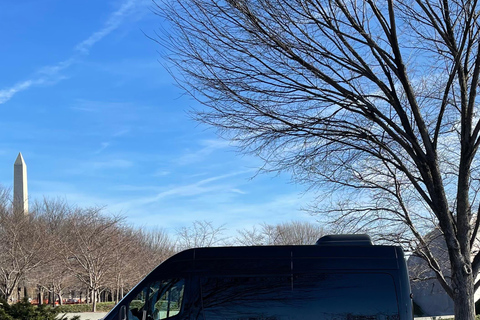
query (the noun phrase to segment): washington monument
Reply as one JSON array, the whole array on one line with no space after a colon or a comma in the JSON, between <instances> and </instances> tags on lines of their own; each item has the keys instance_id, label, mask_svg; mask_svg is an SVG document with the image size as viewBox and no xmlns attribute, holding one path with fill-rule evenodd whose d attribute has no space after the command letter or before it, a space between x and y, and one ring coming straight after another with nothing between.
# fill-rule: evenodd
<instances>
[{"instance_id":1,"label":"washington monument","mask_svg":"<svg viewBox=\"0 0 480 320\"><path fill-rule=\"evenodd\" d=\"M26 164L22 156L21 152L20 152L14 164L14 208L15 212L23 212L24 214L28 214L28 200L27 177L27 169Z\"/></svg>"}]
</instances>

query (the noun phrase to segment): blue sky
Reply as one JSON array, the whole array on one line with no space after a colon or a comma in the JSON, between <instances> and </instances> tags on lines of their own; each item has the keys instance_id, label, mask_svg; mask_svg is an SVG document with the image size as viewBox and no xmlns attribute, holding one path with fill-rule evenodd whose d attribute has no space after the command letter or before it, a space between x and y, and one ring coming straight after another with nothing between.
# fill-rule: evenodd
<instances>
[{"instance_id":1,"label":"blue sky","mask_svg":"<svg viewBox=\"0 0 480 320\"><path fill-rule=\"evenodd\" d=\"M288 176L254 175L261 163L253 157L240 155L228 142L218 138L213 130L194 122L186 113L197 103L184 95L161 65L158 45L143 34L153 35L163 21L150 11L152 3L147 0L100 1L96 0L1 1L0 8L0 169L0 184L12 188L13 165L18 153L22 152L28 168L30 200L61 197L78 206L106 206L105 211L124 215L128 223L139 226L164 228L171 232L196 220L213 221L215 225L225 224L230 231L252 226L263 222L272 223L294 220L315 220L300 210L311 200L311 195L302 193L302 188L290 183Z\"/></svg>"}]
</instances>

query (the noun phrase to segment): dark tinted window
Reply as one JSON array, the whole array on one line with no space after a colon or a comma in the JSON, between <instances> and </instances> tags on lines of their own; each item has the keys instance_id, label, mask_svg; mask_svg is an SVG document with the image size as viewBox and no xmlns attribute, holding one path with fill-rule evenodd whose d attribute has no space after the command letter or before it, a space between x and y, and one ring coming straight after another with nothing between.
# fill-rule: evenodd
<instances>
[{"instance_id":1,"label":"dark tinted window","mask_svg":"<svg viewBox=\"0 0 480 320\"><path fill-rule=\"evenodd\" d=\"M145 317L145 306L147 295L147 288L143 288L141 292L140 292L129 302L128 307L127 316L128 320L143 320Z\"/></svg>"},{"instance_id":2,"label":"dark tinted window","mask_svg":"<svg viewBox=\"0 0 480 320\"><path fill-rule=\"evenodd\" d=\"M182 305L184 290L184 279L169 279L167 280L159 281L155 282L151 285L148 300L148 304L147 319L152 320L161 320L176 316L180 311Z\"/></svg>"},{"instance_id":3,"label":"dark tinted window","mask_svg":"<svg viewBox=\"0 0 480 320\"><path fill-rule=\"evenodd\" d=\"M311 320L315 319L342 320L399 320L397 301L393 279L389 274L359 273L325 273L316 275L274 276L251 276L215 277L202 279L202 288L203 309L206 320Z\"/></svg>"},{"instance_id":4,"label":"dark tinted window","mask_svg":"<svg viewBox=\"0 0 480 320\"><path fill-rule=\"evenodd\" d=\"M174 317L180 313L182 305L184 292L185 283L184 279L165 279L165 280L153 282L145 286L140 293L135 296L130 302L128 306L127 315L127 320L161 320Z\"/></svg>"}]
</instances>

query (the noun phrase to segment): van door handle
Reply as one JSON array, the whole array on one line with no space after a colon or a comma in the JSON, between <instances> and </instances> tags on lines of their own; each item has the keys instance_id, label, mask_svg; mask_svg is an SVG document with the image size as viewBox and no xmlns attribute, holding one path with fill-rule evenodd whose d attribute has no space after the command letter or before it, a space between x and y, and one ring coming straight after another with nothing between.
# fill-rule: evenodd
<instances>
[{"instance_id":1,"label":"van door handle","mask_svg":"<svg viewBox=\"0 0 480 320\"><path fill-rule=\"evenodd\" d=\"M127 320L127 316L126 307L124 304L120 309L119 316L119 320Z\"/></svg>"}]
</instances>

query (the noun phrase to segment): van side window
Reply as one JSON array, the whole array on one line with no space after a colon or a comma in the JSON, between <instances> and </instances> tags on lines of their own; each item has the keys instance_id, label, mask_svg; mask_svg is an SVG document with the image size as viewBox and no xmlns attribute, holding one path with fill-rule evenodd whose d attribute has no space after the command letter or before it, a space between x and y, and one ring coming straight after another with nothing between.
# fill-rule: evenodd
<instances>
[{"instance_id":1,"label":"van side window","mask_svg":"<svg viewBox=\"0 0 480 320\"><path fill-rule=\"evenodd\" d=\"M315 274L298 274L279 276L275 275L269 276L218 276L206 277L201 280L201 290L203 312L207 320L241 319L304 320L400 320L394 280L391 275L382 273L333 273L326 272Z\"/></svg>"},{"instance_id":2,"label":"van side window","mask_svg":"<svg viewBox=\"0 0 480 320\"><path fill-rule=\"evenodd\" d=\"M151 284L149 291L148 303L147 320L158 320L167 319L176 316L181 310L183 299L185 283L184 279L169 279L167 280L157 281Z\"/></svg>"},{"instance_id":3,"label":"van side window","mask_svg":"<svg viewBox=\"0 0 480 320\"><path fill-rule=\"evenodd\" d=\"M295 303L295 308L302 308L308 316L304 319L316 319L316 317L323 319L332 318L350 320L400 320L398 301L394 280L390 274L382 273L324 273L313 275L296 275L293 282L294 286L293 295L292 299Z\"/></svg>"},{"instance_id":4,"label":"van side window","mask_svg":"<svg viewBox=\"0 0 480 320\"><path fill-rule=\"evenodd\" d=\"M140 292L132 299L128 305L128 309L127 314L128 320L145 320L145 306L147 294L147 288L145 288Z\"/></svg>"},{"instance_id":5,"label":"van side window","mask_svg":"<svg viewBox=\"0 0 480 320\"><path fill-rule=\"evenodd\" d=\"M243 320L251 319L282 320L286 319L299 320L301 318L292 316L289 312L292 295L292 279L291 275L268 275L264 276L214 276L201 279L201 284L202 310L206 320L221 320L228 319ZM302 313L295 310L298 315L302 317Z\"/></svg>"}]
</instances>

